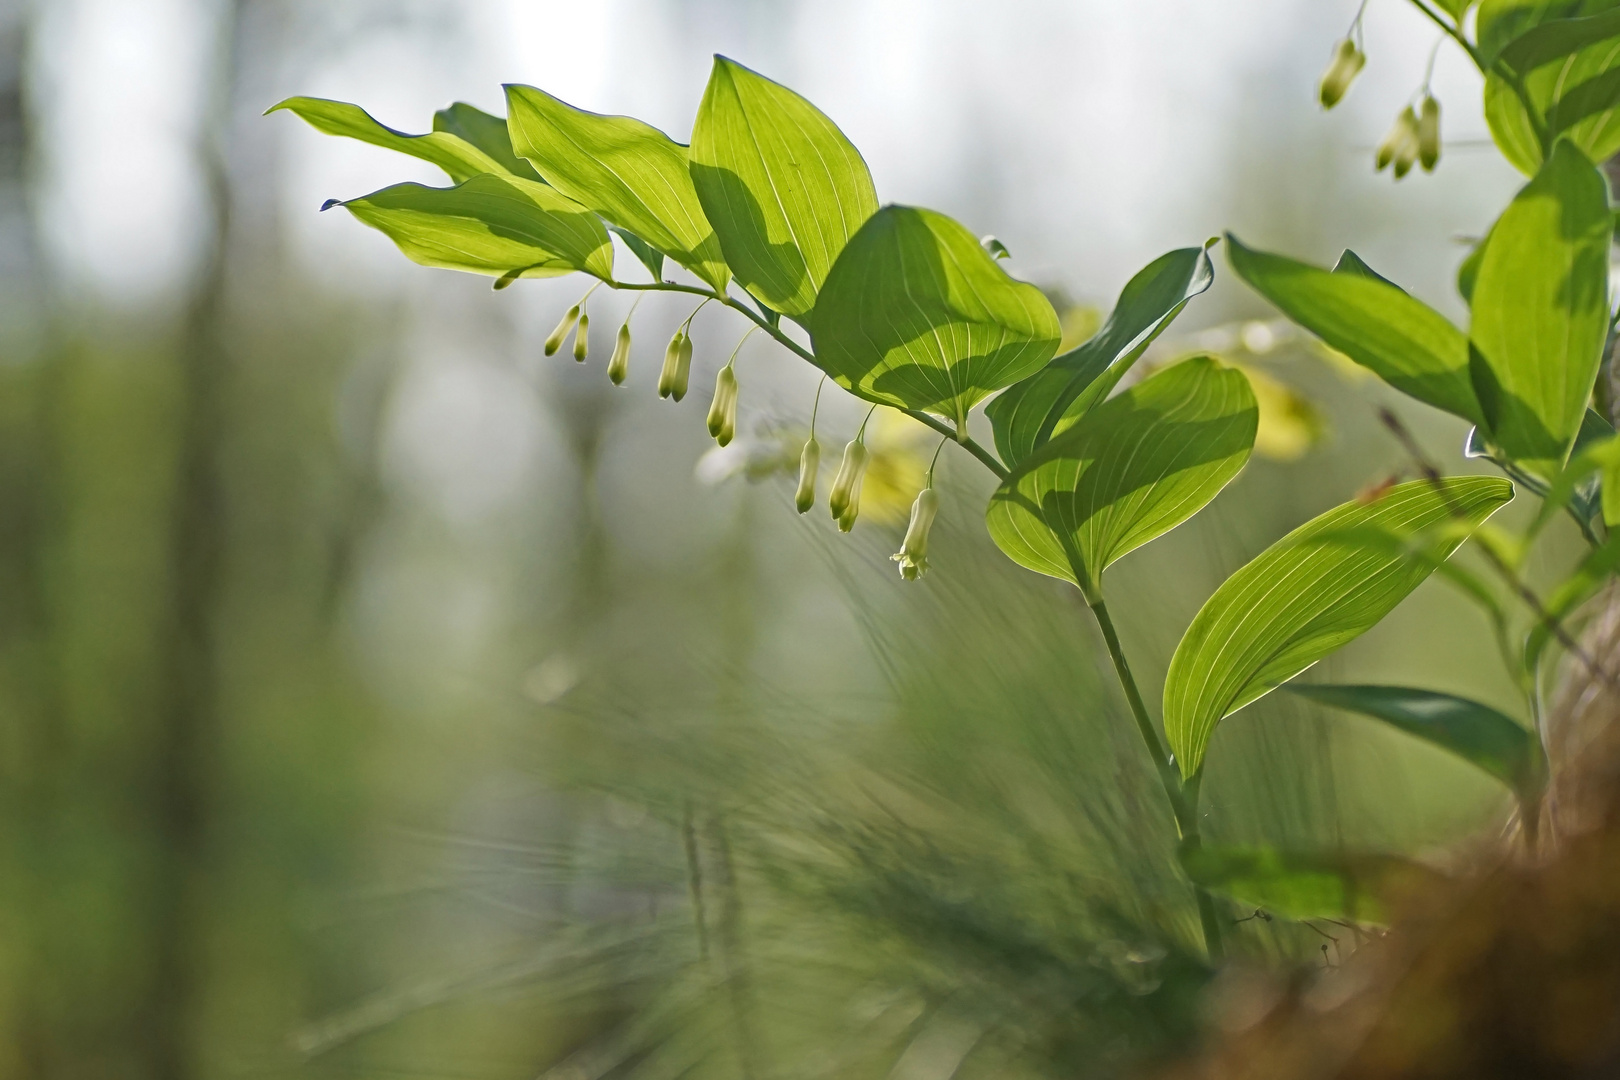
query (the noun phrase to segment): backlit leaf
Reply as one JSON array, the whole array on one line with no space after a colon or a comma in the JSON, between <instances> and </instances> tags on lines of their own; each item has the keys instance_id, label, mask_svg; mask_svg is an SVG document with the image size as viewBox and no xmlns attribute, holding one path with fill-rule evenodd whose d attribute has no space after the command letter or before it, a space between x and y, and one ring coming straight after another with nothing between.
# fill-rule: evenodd
<instances>
[{"instance_id":1,"label":"backlit leaf","mask_svg":"<svg viewBox=\"0 0 1620 1080\"><path fill-rule=\"evenodd\" d=\"M1509 45L1542 25L1551 21L1597 15L1616 7L1616 0L1481 0L1476 25L1476 38L1479 51L1487 66L1501 56Z\"/></svg>"},{"instance_id":2,"label":"backlit leaf","mask_svg":"<svg viewBox=\"0 0 1620 1080\"><path fill-rule=\"evenodd\" d=\"M644 122L629 117L602 115L577 109L531 86L507 85L509 127L515 152L530 161L548 184L680 263L718 291L724 291L730 276L714 232L704 214L689 173L688 149Z\"/></svg>"},{"instance_id":3,"label":"backlit leaf","mask_svg":"<svg viewBox=\"0 0 1620 1080\"><path fill-rule=\"evenodd\" d=\"M815 304L817 294L846 242L878 208L875 189L863 158L831 120L798 94L724 57L717 56L695 123L690 154L692 182L734 275L753 295L782 314L803 318Z\"/></svg>"},{"instance_id":4,"label":"backlit leaf","mask_svg":"<svg viewBox=\"0 0 1620 1080\"><path fill-rule=\"evenodd\" d=\"M1605 181L1595 168L1568 142L1560 142L1548 164L1520 193L1492 229L1475 284L1472 305L1473 379L1491 442L1526 470L1549 480L1558 473L1580 426L1599 366L1608 323L1608 251L1612 226Z\"/></svg>"},{"instance_id":5,"label":"backlit leaf","mask_svg":"<svg viewBox=\"0 0 1620 1080\"><path fill-rule=\"evenodd\" d=\"M1211 735L1221 719L1274 689L1372 627L1430 575L1437 561L1446 558L1466 536L1512 497L1512 484L1503 478L1468 476L1400 483L1370 505L1351 500L1294 530L1225 580L1195 616L1171 660L1164 691L1164 722L1167 738L1185 776L1194 776L1201 768ZM1449 524L1423 546L1423 557L1414 557L1356 536L1358 528L1414 536Z\"/></svg>"},{"instance_id":6,"label":"backlit leaf","mask_svg":"<svg viewBox=\"0 0 1620 1080\"><path fill-rule=\"evenodd\" d=\"M1392 686L1290 684L1286 689L1318 703L1372 717L1457 755L1515 790L1528 792L1532 784L1532 735L1525 727L1493 708L1471 700L1440 692Z\"/></svg>"},{"instance_id":7,"label":"backlit leaf","mask_svg":"<svg viewBox=\"0 0 1620 1080\"><path fill-rule=\"evenodd\" d=\"M420 264L499 277L547 277L581 270L604 280L612 276L612 246L598 217L547 185L514 177L489 174L476 177L454 188L440 189L411 183L396 185L360 198L327 205L342 205L361 221L387 234L407 257Z\"/></svg>"},{"instance_id":8,"label":"backlit leaf","mask_svg":"<svg viewBox=\"0 0 1620 1080\"><path fill-rule=\"evenodd\" d=\"M665 256L634 234L617 226L609 226L609 231L617 235L648 270L654 283L662 280Z\"/></svg>"},{"instance_id":9,"label":"backlit leaf","mask_svg":"<svg viewBox=\"0 0 1620 1080\"><path fill-rule=\"evenodd\" d=\"M1284 257L1249 249L1228 233L1228 257L1236 273L1298 324L1317 335L1327 344L1381 377L1385 382L1416 399L1476 423L1480 422L1480 410L1469 375L1468 339L1443 316L1395 286L1359 273L1331 272Z\"/></svg>"},{"instance_id":10,"label":"backlit leaf","mask_svg":"<svg viewBox=\"0 0 1620 1080\"><path fill-rule=\"evenodd\" d=\"M1620 51L1620 10L1609 10L1586 17L1560 18L1539 23L1501 49L1501 63L1520 74L1537 119L1543 124L1548 141L1564 134L1592 160L1602 161L1620 149ZM1534 174L1542 163L1542 142L1520 97L1502 73L1491 72L1486 85L1486 117L1499 147L1512 163L1527 174ZM1615 6L1587 4L1588 10Z\"/></svg>"},{"instance_id":11,"label":"backlit leaf","mask_svg":"<svg viewBox=\"0 0 1620 1080\"><path fill-rule=\"evenodd\" d=\"M514 175L537 181L541 179L530 164L518 156L513 150L506 119L483 112L468 103L458 102L434 114L433 131L447 132L478 148Z\"/></svg>"},{"instance_id":12,"label":"backlit leaf","mask_svg":"<svg viewBox=\"0 0 1620 1080\"><path fill-rule=\"evenodd\" d=\"M357 105L309 97L291 97L273 106L267 113L282 110L291 111L323 133L352 138L427 161L441 168L457 184L480 174L509 174L512 170L476 145L448 131L437 130L424 135L411 135L382 125Z\"/></svg>"},{"instance_id":13,"label":"backlit leaf","mask_svg":"<svg viewBox=\"0 0 1620 1080\"><path fill-rule=\"evenodd\" d=\"M1332 273L1353 274L1380 282L1393 288L1400 289L1398 285L1379 274L1358 255L1353 251L1347 248L1342 251L1339 259L1332 269Z\"/></svg>"},{"instance_id":14,"label":"backlit leaf","mask_svg":"<svg viewBox=\"0 0 1620 1080\"><path fill-rule=\"evenodd\" d=\"M1186 248L1167 253L1137 273L1125 287L1109 319L1096 336L1005 391L986 407L986 414L992 421L997 450L1009 465L1018 463L1061 428L1076 421L1108 394L1158 335L1173 321L1190 299L1208 289L1213 280L1212 266L1205 248Z\"/></svg>"},{"instance_id":15,"label":"backlit leaf","mask_svg":"<svg viewBox=\"0 0 1620 1080\"><path fill-rule=\"evenodd\" d=\"M825 282L810 323L817 363L843 387L870 401L933 412L952 420L964 431L968 410L990 393L1020 380L1047 364L1062 336L1057 315L1039 289L1009 277L966 228L941 214L909 207L887 206L871 217L848 243Z\"/></svg>"},{"instance_id":16,"label":"backlit leaf","mask_svg":"<svg viewBox=\"0 0 1620 1080\"><path fill-rule=\"evenodd\" d=\"M1116 559L1190 518L1242 470L1254 442L1258 413L1247 377L1204 356L1173 365L1095 408L1076 424L1031 455L997 490L986 513L991 537L1010 558L1031 570L1074 582L1094 600L1103 570Z\"/></svg>"},{"instance_id":17,"label":"backlit leaf","mask_svg":"<svg viewBox=\"0 0 1620 1080\"><path fill-rule=\"evenodd\" d=\"M1265 847L1187 846L1180 853L1181 864L1193 882L1273 915L1294 919L1338 919L1359 923L1388 924L1392 911L1409 898L1419 897L1445 882L1441 874L1409 860L1385 854L1333 852L1287 852Z\"/></svg>"}]
</instances>

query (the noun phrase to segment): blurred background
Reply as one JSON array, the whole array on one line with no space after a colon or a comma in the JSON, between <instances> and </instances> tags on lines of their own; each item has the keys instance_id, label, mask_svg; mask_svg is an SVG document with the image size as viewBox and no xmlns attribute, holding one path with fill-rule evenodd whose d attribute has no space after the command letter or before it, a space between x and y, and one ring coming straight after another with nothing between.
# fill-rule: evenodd
<instances>
[{"instance_id":1,"label":"blurred background","mask_svg":"<svg viewBox=\"0 0 1620 1080\"><path fill-rule=\"evenodd\" d=\"M798 518L780 462L802 439L817 381L810 368L756 337L741 350L743 440L717 455L702 429L710 382L745 327L727 311L699 315L693 399L672 407L652 392L663 341L691 307L650 296L638 312L630 382L611 388L601 367L629 298L598 294L589 363L541 356L541 340L584 285L568 277L491 292L488 280L412 266L380 235L320 205L404 180L443 183L429 165L319 134L271 105L294 93L353 101L407 132L456 99L501 113L503 82L531 82L585 109L636 114L684 141L716 51L796 88L830 114L866 156L883 200L929 205L1005 242L1011 272L1049 290L1080 340L1139 266L1224 231L1322 263L1351 245L1378 270L1461 321L1454 269L1520 182L1487 142L1476 77L1453 49L1434 68L1447 146L1437 173L1394 185L1371 170L1372 147L1420 82L1436 33L1397 0L1372 0L1365 25L1370 66L1343 107L1321 115L1314 85L1355 1L1007 0L0 0L0 1075L23 1078L432 1077L1116 1076L1193 1043L1210 1022L1194 912L1172 864L1173 829L1077 595L1001 559L981 525L987 476L947 447L932 574L904 585L889 560L934 441L898 417L876 420L880 458L856 532L842 537L822 509ZM1387 401L1447 468L1460 469L1461 425L1384 392L1294 337L1232 279L1216 249L1217 278L1152 357L1209 349L1247 366L1267 403L1261 455L1211 509L1110 572L1111 603L1151 702L1180 631L1221 578L1292 526L1406 464L1373 413ZM1209 835L1223 841L1433 851L1493 827L1503 809L1492 787L1438 752L1274 694L1222 726L1205 784ZM1415 683L1517 707L1474 610L1432 582L1373 633L1324 665L1324 678ZM1239 952L1260 961L1335 962L1347 929L1251 921L1234 930ZM820 402L823 445L849 439L863 410L833 389Z\"/></svg>"}]
</instances>

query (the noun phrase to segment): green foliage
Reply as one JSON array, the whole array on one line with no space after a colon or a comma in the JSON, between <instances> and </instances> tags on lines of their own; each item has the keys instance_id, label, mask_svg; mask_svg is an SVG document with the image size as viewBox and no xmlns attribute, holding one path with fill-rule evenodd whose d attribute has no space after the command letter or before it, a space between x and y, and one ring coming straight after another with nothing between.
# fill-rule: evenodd
<instances>
[{"instance_id":1,"label":"green foliage","mask_svg":"<svg viewBox=\"0 0 1620 1080\"><path fill-rule=\"evenodd\" d=\"M510 130L515 151L531 162L548 184L678 262L718 291L723 291L731 277L713 230L705 216L690 175L687 149L651 126L629 117L601 115L574 108L535 88L509 84L507 91Z\"/></svg>"},{"instance_id":2,"label":"green foliage","mask_svg":"<svg viewBox=\"0 0 1620 1080\"><path fill-rule=\"evenodd\" d=\"M1062 332L1055 312L1039 289L1009 277L969 231L947 217L927 210L891 205L874 214L851 239L823 286L810 326L818 365L840 384L866 400L944 415L965 435L967 411L991 392L1009 386L1044 366L1056 350Z\"/></svg>"},{"instance_id":3,"label":"green foliage","mask_svg":"<svg viewBox=\"0 0 1620 1080\"><path fill-rule=\"evenodd\" d=\"M325 134L348 137L425 160L443 169L453 182L459 183L483 174L532 175L532 171L518 172L503 157L484 149L479 143L463 137L464 128L447 127L440 130L436 117L435 130L429 134L411 135L384 126L359 107L351 104L309 97L291 97L273 106L266 114L282 110L291 111ZM471 110L470 106L458 105L442 112L441 116L451 115L454 109ZM466 114L456 114L465 122Z\"/></svg>"},{"instance_id":4,"label":"green foliage","mask_svg":"<svg viewBox=\"0 0 1620 1080\"><path fill-rule=\"evenodd\" d=\"M1243 468L1253 445L1259 412L1245 375L1203 356L1180 363L1149 378L1099 406L1024 461L993 495L986 515L991 537L1010 558L1029 569L1074 582L1092 599L1098 597L1103 570L1118 558L1184 522L1210 501Z\"/></svg>"},{"instance_id":5,"label":"green foliage","mask_svg":"<svg viewBox=\"0 0 1620 1080\"><path fill-rule=\"evenodd\" d=\"M1295 676L1375 625L1433 572L1435 560L1443 560L1478 526L1513 497L1510 482L1482 476L1402 483L1370 504L1352 500L1292 531L1231 576L1203 606L1184 635L1170 663L1164 694L1165 732L1184 776L1193 777L1201 770L1210 738L1220 720ZM1410 536L1422 558L1370 542L1359 533L1370 528Z\"/></svg>"},{"instance_id":6,"label":"green foliage","mask_svg":"<svg viewBox=\"0 0 1620 1080\"><path fill-rule=\"evenodd\" d=\"M582 271L607 281L613 273L612 247L602 223L581 206L544 184L511 176L483 174L449 190L404 183L356 199L328 204L343 206L359 220L387 234L407 257L418 264L488 275L508 280L514 277L543 277Z\"/></svg>"},{"instance_id":7,"label":"green foliage","mask_svg":"<svg viewBox=\"0 0 1620 1080\"><path fill-rule=\"evenodd\" d=\"M993 425L996 448L1008 465L1016 465L1060 430L1078 421L1088 410L1106 397L1144 352L1195 296L1210 288L1214 271L1204 247L1171 251L1138 272L1125 287L1105 325L1090 340L999 394L985 409Z\"/></svg>"},{"instance_id":8,"label":"green foliage","mask_svg":"<svg viewBox=\"0 0 1620 1080\"><path fill-rule=\"evenodd\" d=\"M1434 691L1390 686L1331 685L1291 684L1285 689L1321 704L1372 717L1451 752L1515 790L1530 793L1536 783L1531 732L1517 722L1493 708L1468 699Z\"/></svg>"},{"instance_id":9,"label":"green foliage","mask_svg":"<svg viewBox=\"0 0 1620 1080\"><path fill-rule=\"evenodd\" d=\"M876 192L862 156L829 119L801 96L726 58L718 56L695 123L690 153L692 181L734 276L753 295L777 312L802 319L808 315L837 257L852 236L878 209Z\"/></svg>"},{"instance_id":10,"label":"green foliage","mask_svg":"<svg viewBox=\"0 0 1620 1080\"><path fill-rule=\"evenodd\" d=\"M1620 118L1614 114L1620 103L1620 11L1608 10L1601 14L1544 21L1514 38L1500 50L1500 64L1523 81L1519 86L1494 70L1486 77L1486 116L1493 135L1506 157L1525 174L1534 174L1543 163L1543 146L1564 135L1592 159L1602 160L1620 150ZM1587 12L1612 8L1613 4L1585 5ZM1529 101L1528 107L1519 92L1521 86Z\"/></svg>"},{"instance_id":11,"label":"green foliage","mask_svg":"<svg viewBox=\"0 0 1620 1080\"><path fill-rule=\"evenodd\" d=\"M433 128L434 132L447 132L476 147L514 175L537 181L541 179L530 164L518 156L514 150L505 118L491 115L465 103L458 102L434 113Z\"/></svg>"},{"instance_id":12,"label":"green foliage","mask_svg":"<svg viewBox=\"0 0 1620 1080\"><path fill-rule=\"evenodd\" d=\"M1490 436L1508 458L1539 477L1552 478L1562 466L1584 416L1601 359L1609 319L1608 252L1612 228L1604 179L1569 141L1559 141L1548 163L1518 195L1492 229L1473 290L1472 377Z\"/></svg>"},{"instance_id":13,"label":"green foliage","mask_svg":"<svg viewBox=\"0 0 1620 1080\"><path fill-rule=\"evenodd\" d=\"M1269 913L1295 919L1334 919L1375 924L1389 922L1390 900L1432 889L1444 880L1437 873L1407 859L1383 854L1314 852L1287 852L1265 847L1214 847L1190 846L1183 849L1180 861L1193 881Z\"/></svg>"}]
</instances>

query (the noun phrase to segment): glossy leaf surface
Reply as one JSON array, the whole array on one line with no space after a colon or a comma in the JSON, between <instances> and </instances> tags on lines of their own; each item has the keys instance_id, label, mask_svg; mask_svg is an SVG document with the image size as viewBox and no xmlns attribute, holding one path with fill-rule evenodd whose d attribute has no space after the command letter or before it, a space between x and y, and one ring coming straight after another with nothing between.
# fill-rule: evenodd
<instances>
[{"instance_id":1,"label":"glossy leaf surface","mask_svg":"<svg viewBox=\"0 0 1620 1080\"><path fill-rule=\"evenodd\" d=\"M1418 896L1444 882L1440 874L1420 864L1392 855L1332 852L1289 852L1263 847L1216 847L1184 848L1179 859L1192 881L1270 914L1293 919L1337 919L1360 923L1385 924L1404 898Z\"/></svg>"},{"instance_id":2,"label":"glossy leaf surface","mask_svg":"<svg viewBox=\"0 0 1620 1080\"><path fill-rule=\"evenodd\" d=\"M1510 481L1492 477L1451 477L1433 484L1425 479L1396 485L1374 503L1347 502L1294 530L1229 577L1205 603L1185 633L1171 661L1164 690L1164 722L1167 738L1185 777L1199 772L1212 734L1221 719L1274 689L1372 627L1405 598L1480 524L1513 497ZM1357 529L1412 537L1443 525L1453 526L1421 544L1421 557L1406 554L1384 543L1357 538Z\"/></svg>"},{"instance_id":3,"label":"glossy leaf surface","mask_svg":"<svg viewBox=\"0 0 1620 1080\"><path fill-rule=\"evenodd\" d=\"M545 184L514 177L489 174L476 177L454 188L442 189L409 183L392 186L361 198L327 204L344 206L358 219L390 236L409 259L422 265L502 277L546 277L582 270L604 280L612 276L612 246L597 216Z\"/></svg>"},{"instance_id":4,"label":"glossy leaf surface","mask_svg":"<svg viewBox=\"0 0 1620 1080\"><path fill-rule=\"evenodd\" d=\"M1324 705L1372 717L1451 752L1514 789L1527 792L1531 783L1532 767L1531 732L1504 714L1479 702L1439 692L1395 686L1289 684L1288 691Z\"/></svg>"},{"instance_id":5,"label":"glossy leaf surface","mask_svg":"<svg viewBox=\"0 0 1620 1080\"><path fill-rule=\"evenodd\" d=\"M515 152L529 160L550 185L675 260L717 290L723 291L730 278L721 250L691 182L687 149L651 126L631 117L602 115L577 109L533 87L509 85L507 91L510 132Z\"/></svg>"},{"instance_id":6,"label":"glossy leaf surface","mask_svg":"<svg viewBox=\"0 0 1620 1080\"><path fill-rule=\"evenodd\" d=\"M1112 390L1156 337L1174 320L1190 299L1208 289L1213 280L1212 266L1205 248L1189 248L1168 252L1139 272L1128 282L1107 322L1091 339L1007 390L985 408L992 423L997 451L1008 465L1016 465L1063 426L1074 423Z\"/></svg>"},{"instance_id":7,"label":"glossy leaf surface","mask_svg":"<svg viewBox=\"0 0 1620 1080\"><path fill-rule=\"evenodd\" d=\"M1050 360L1062 335L1058 318L1040 289L1009 277L966 228L941 214L909 207L887 206L872 216L847 245L827 279L810 321L817 363L843 386L870 401L933 412L964 426L968 410L987 395L1035 372Z\"/></svg>"},{"instance_id":8,"label":"glossy leaf surface","mask_svg":"<svg viewBox=\"0 0 1620 1080\"><path fill-rule=\"evenodd\" d=\"M1425 403L1479 424L1482 414L1469 376L1468 339L1443 316L1395 286L1359 273L1331 272L1287 258L1247 248L1228 234L1228 256L1236 273L1293 320L1397 389Z\"/></svg>"},{"instance_id":9,"label":"glossy leaf surface","mask_svg":"<svg viewBox=\"0 0 1620 1080\"><path fill-rule=\"evenodd\" d=\"M648 270L654 282L662 281L665 256L634 234L617 226L609 226L609 231L618 236L636 257Z\"/></svg>"},{"instance_id":10,"label":"glossy leaf surface","mask_svg":"<svg viewBox=\"0 0 1620 1080\"><path fill-rule=\"evenodd\" d=\"M735 277L753 295L782 314L803 318L815 304L817 294L846 242L878 208L876 193L864 159L833 122L800 95L726 58L717 56L695 123L690 153L692 181Z\"/></svg>"},{"instance_id":11,"label":"glossy leaf surface","mask_svg":"<svg viewBox=\"0 0 1620 1080\"><path fill-rule=\"evenodd\" d=\"M452 132L439 130L424 135L412 135L384 126L357 105L317 98L294 97L280 102L267 111L287 110L292 112L323 133L352 138L427 161L441 168L457 184L480 174L508 174L513 170L471 142Z\"/></svg>"},{"instance_id":12,"label":"glossy leaf surface","mask_svg":"<svg viewBox=\"0 0 1620 1080\"><path fill-rule=\"evenodd\" d=\"M1093 599L1104 569L1124 554L1179 525L1208 503L1244 467L1254 443L1258 411L1246 376L1205 356L1174 365L1102 404L1028 458L995 492L986 514L990 534L1002 551L1025 568L1074 582Z\"/></svg>"},{"instance_id":13,"label":"glossy leaf surface","mask_svg":"<svg viewBox=\"0 0 1620 1080\"><path fill-rule=\"evenodd\" d=\"M1612 225L1604 179L1569 142L1561 142L1543 170L1521 191L1494 226L1479 267L1472 300L1473 379L1491 441L1513 461L1544 479L1557 475L1579 430L1598 370L1608 323L1608 250Z\"/></svg>"}]
</instances>

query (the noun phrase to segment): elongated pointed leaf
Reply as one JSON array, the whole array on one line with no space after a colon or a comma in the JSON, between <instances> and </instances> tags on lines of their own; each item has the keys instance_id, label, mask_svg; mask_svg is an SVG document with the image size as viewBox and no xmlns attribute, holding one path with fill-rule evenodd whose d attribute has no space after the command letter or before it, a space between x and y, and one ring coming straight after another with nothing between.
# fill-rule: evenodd
<instances>
[{"instance_id":1,"label":"elongated pointed leaf","mask_svg":"<svg viewBox=\"0 0 1620 1080\"><path fill-rule=\"evenodd\" d=\"M1220 720L1292 678L1375 625L1423 581L1466 537L1466 529L1475 528L1512 498L1512 483L1495 477L1454 477L1435 482L1422 480L1399 484L1373 503L1348 502L1295 529L1228 578L1207 601L1189 626L1171 661L1164 691L1164 722L1167 738L1185 777L1200 770L1210 738ZM1357 540L1358 528L1414 536L1443 525L1454 526L1423 545L1422 557L1410 557L1383 544Z\"/></svg>"},{"instance_id":2,"label":"elongated pointed leaf","mask_svg":"<svg viewBox=\"0 0 1620 1080\"><path fill-rule=\"evenodd\" d=\"M609 226L609 230L620 237L635 256L648 270L654 282L662 281L665 256L634 234L617 226Z\"/></svg>"},{"instance_id":3,"label":"elongated pointed leaf","mask_svg":"<svg viewBox=\"0 0 1620 1080\"><path fill-rule=\"evenodd\" d=\"M1523 468L1547 480L1557 475L1581 424L1601 360L1608 320L1608 250L1612 225L1605 182L1594 167L1569 142L1561 142L1543 170L1524 188L1494 226L1482 260L1473 295L1473 379L1492 443Z\"/></svg>"},{"instance_id":4,"label":"elongated pointed leaf","mask_svg":"<svg viewBox=\"0 0 1620 1080\"><path fill-rule=\"evenodd\" d=\"M780 313L795 317L806 316L843 246L878 208L875 189L863 158L831 120L798 94L724 57L718 56L695 123L690 154L692 178L699 198L736 278L756 297Z\"/></svg>"},{"instance_id":5,"label":"elongated pointed leaf","mask_svg":"<svg viewBox=\"0 0 1620 1080\"><path fill-rule=\"evenodd\" d=\"M476 147L514 175L537 181L542 179L529 163L518 156L513 149L506 120L502 117L491 115L467 103L457 102L434 113L433 131L449 133Z\"/></svg>"},{"instance_id":6,"label":"elongated pointed leaf","mask_svg":"<svg viewBox=\"0 0 1620 1080\"><path fill-rule=\"evenodd\" d=\"M1103 570L1119 557L1184 522L1209 502L1244 467L1254 443L1259 413L1246 376L1205 356L1174 365L1102 404L1028 458L995 492L986 514L991 537L1010 558L1029 569L1076 583L1094 600Z\"/></svg>"},{"instance_id":7,"label":"elongated pointed leaf","mask_svg":"<svg viewBox=\"0 0 1620 1080\"><path fill-rule=\"evenodd\" d=\"M1358 255L1353 251L1347 248L1342 251L1340 258L1332 269L1332 273L1357 275L1377 281L1406 293L1398 285L1379 274Z\"/></svg>"},{"instance_id":8,"label":"elongated pointed leaf","mask_svg":"<svg viewBox=\"0 0 1620 1080\"><path fill-rule=\"evenodd\" d=\"M1373 717L1455 754L1515 790L1528 793L1533 783L1532 733L1505 714L1475 701L1440 692L1391 686L1289 684L1286 690L1324 705Z\"/></svg>"},{"instance_id":9,"label":"elongated pointed leaf","mask_svg":"<svg viewBox=\"0 0 1620 1080\"><path fill-rule=\"evenodd\" d=\"M1265 847L1196 846L1182 849L1180 860L1189 877L1198 884L1268 913L1290 919L1338 919L1367 924L1388 924L1392 911L1409 898L1417 898L1443 884L1446 879L1433 870L1406 859L1386 854L1337 852L1287 852Z\"/></svg>"},{"instance_id":10,"label":"elongated pointed leaf","mask_svg":"<svg viewBox=\"0 0 1620 1080\"><path fill-rule=\"evenodd\" d=\"M1591 15L1597 4L1562 6L1584 8L1587 17L1556 18L1538 23L1502 48L1500 62L1519 74L1532 105L1529 111L1509 81L1494 70L1486 80L1486 116L1497 143L1509 160L1527 174L1534 174L1542 165L1542 143L1531 120L1532 111L1550 140L1564 134L1592 160L1604 160L1620 149L1620 58L1620 9ZM1612 1L1601 6L1613 9Z\"/></svg>"},{"instance_id":11,"label":"elongated pointed leaf","mask_svg":"<svg viewBox=\"0 0 1620 1080\"><path fill-rule=\"evenodd\" d=\"M1127 284L1106 324L1091 339L1010 388L986 406L986 414L992 421L997 451L1009 465L1017 464L1064 427L1074 423L1108 394L1148 347L1194 297L1208 289L1213 280L1213 269L1205 248L1187 248L1169 252L1138 272Z\"/></svg>"},{"instance_id":12,"label":"elongated pointed leaf","mask_svg":"<svg viewBox=\"0 0 1620 1080\"><path fill-rule=\"evenodd\" d=\"M1228 234L1228 257L1236 273L1294 321L1404 393L1430 405L1479 424L1482 417L1470 378L1467 338L1443 316L1393 285L1355 273L1333 273L1287 258L1250 249Z\"/></svg>"},{"instance_id":13,"label":"elongated pointed leaf","mask_svg":"<svg viewBox=\"0 0 1620 1080\"><path fill-rule=\"evenodd\" d=\"M688 149L644 122L629 117L602 115L577 109L531 86L507 85L508 123L515 152L529 160L548 184L675 260L722 293L731 277L713 230L704 214L689 173Z\"/></svg>"},{"instance_id":14,"label":"elongated pointed leaf","mask_svg":"<svg viewBox=\"0 0 1620 1080\"><path fill-rule=\"evenodd\" d=\"M412 135L384 126L357 105L309 97L291 97L273 106L267 113L283 110L291 111L323 133L352 138L427 161L443 169L452 181L459 183L482 174L509 174L512 170L477 146L450 132L437 130L424 135Z\"/></svg>"},{"instance_id":15,"label":"elongated pointed leaf","mask_svg":"<svg viewBox=\"0 0 1620 1080\"><path fill-rule=\"evenodd\" d=\"M1615 0L1481 0L1476 25L1476 37L1479 51L1487 67L1503 55L1509 46L1549 22L1597 15L1616 7Z\"/></svg>"},{"instance_id":16,"label":"elongated pointed leaf","mask_svg":"<svg viewBox=\"0 0 1620 1080\"><path fill-rule=\"evenodd\" d=\"M1044 295L1034 286L1011 279L966 228L941 214L909 207L889 206L874 214L849 242L828 277L810 321L817 362L843 387L870 401L933 412L956 422L964 431L967 412L985 396L1037 371L1050 360L1062 335L1058 318Z\"/></svg>"},{"instance_id":17,"label":"elongated pointed leaf","mask_svg":"<svg viewBox=\"0 0 1620 1080\"><path fill-rule=\"evenodd\" d=\"M409 259L422 265L470 272L503 278L553 276L581 270L604 280L612 277L612 246L598 217L547 185L514 177L485 174L453 188L441 189L411 183L396 185L357 199L327 204L344 206L358 219L390 236Z\"/></svg>"}]
</instances>

